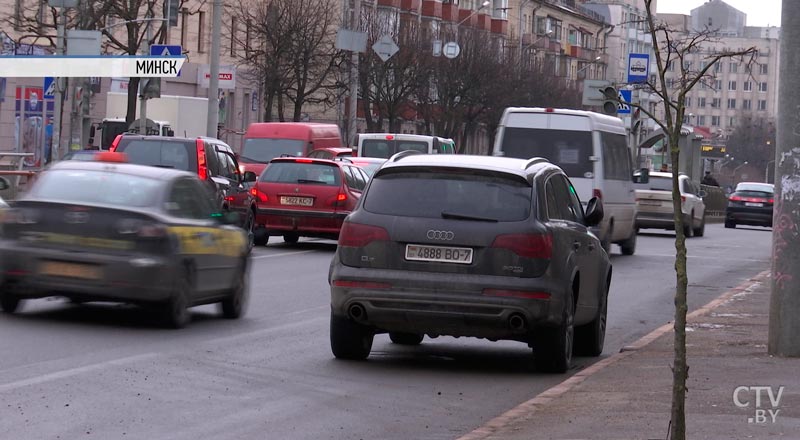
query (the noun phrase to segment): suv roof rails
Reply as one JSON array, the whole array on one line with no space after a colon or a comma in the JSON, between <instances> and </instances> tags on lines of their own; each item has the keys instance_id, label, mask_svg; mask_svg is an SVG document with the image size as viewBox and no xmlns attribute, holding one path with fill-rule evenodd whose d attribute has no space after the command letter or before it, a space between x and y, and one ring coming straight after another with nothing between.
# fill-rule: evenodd
<instances>
[{"instance_id":1,"label":"suv roof rails","mask_svg":"<svg viewBox=\"0 0 800 440\"><path fill-rule=\"evenodd\" d=\"M426 154L416 150L406 150L395 154L388 159L389 162L396 162L408 156L413 155L417 155Z\"/></svg>"},{"instance_id":2,"label":"suv roof rails","mask_svg":"<svg viewBox=\"0 0 800 440\"><path fill-rule=\"evenodd\" d=\"M525 163L522 167L523 170L528 168L536 164L543 163L550 163L550 161L545 158L541 157L534 157L536 158L532 158Z\"/></svg>"}]
</instances>

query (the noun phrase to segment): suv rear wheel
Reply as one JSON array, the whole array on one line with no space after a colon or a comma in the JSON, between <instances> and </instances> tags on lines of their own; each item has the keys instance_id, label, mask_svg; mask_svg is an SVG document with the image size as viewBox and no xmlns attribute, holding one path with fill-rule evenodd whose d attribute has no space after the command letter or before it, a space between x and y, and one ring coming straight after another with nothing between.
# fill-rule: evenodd
<instances>
[{"instance_id":1,"label":"suv rear wheel","mask_svg":"<svg viewBox=\"0 0 800 440\"><path fill-rule=\"evenodd\" d=\"M348 318L336 316L331 312L330 325L330 342L332 351L335 357L340 359L361 360L366 359L370 353L374 338L374 333L368 328L355 322Z\"/></svg>"},{"instance_id":2,"label":"suv rear wheel","mask_svg":"<svg viewBox=\"0 0 800 440\"><path fill-rule=\"evenodd\" d=\"M267 230L263 227L256 227L253 234L253 242L255 246L264 246L268 243L269 237Z\"/></svg>"},{"instance_id":3,"label":"suv rear wheel","mask_svg":"<svg viewBox=\"0 0 800 440\"><path fill-rule=\"evenodd\" d=\"M596 318L591 322L585 325L580 326L575 329L575 342L574 354L581 356L590 356L595 357L601 355L603 351L607 320L608 287L600 287L602 290L600 297L601 304Z\"/></svg>"},{"instance_id":4,"label":"suv rear wheel","mask_svg":"<svg viewBox=\"0 0 800 440\"><path fill-rule=\"evenodd\" d=\"M539 371L551 373L564 373L570 368L572 358L574 334L574 309L572 292L568 291L566 295L562 323L556 327L543 327L535 330L534 339L534 359L536 367Z\"/></svg>"}]
</instances>

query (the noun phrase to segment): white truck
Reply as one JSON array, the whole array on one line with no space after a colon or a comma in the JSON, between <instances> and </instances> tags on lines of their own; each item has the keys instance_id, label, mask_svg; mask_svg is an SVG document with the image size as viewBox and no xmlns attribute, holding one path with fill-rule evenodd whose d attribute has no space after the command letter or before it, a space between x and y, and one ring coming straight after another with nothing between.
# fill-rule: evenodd
<instances>
[{"instance_id":1,"label":"white truck","mask_svg":"<svg viewBox=\"0 0 800 440\"><path fill-rule=\"evenodd\" d=\"M171 131L174 136L193 138L206 135L208 104L208 98L166 95L160 97L147 100L147 119L151 120L158 129L159 134L164 135ZM127 111L127 93L120 93L108 92L106 100L106 117L100 125L102 132L102 148L106 150L117 134L130 130L138 133L138 120L140 116L140 104L137 100L136 111L136 122L130 127L126 127L124 122Z\"/></svg>"}]
</instances>

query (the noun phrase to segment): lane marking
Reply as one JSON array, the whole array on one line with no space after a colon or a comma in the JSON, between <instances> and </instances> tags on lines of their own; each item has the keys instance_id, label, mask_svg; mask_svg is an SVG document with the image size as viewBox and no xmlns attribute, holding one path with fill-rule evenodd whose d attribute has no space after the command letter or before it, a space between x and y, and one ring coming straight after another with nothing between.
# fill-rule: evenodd
<instances>
[{"instance_id":1,"label":"lane marking","mask_svg":"<svg viewBox=\"0 0 800 440\"><path fill-rule=\"evenodd\" d=\"M457 440L482 440L494 435L518 420L529 419L538 408L545 406L555 399L571 390L591 376L622 359L626 358L665 334L672 331L674 323L670 322L659 327L630 345L623 347L621 351L595 363L584 369L562 382L548 389L527 401L490 420ZM753 277L748 279L736 287L724 293L705 305L687 314L687 320L710 313L713 309L738 294L751 290L764 281L772 271L766 270Z\"/></svg>"},{"instance_id":2,"label":"lane marking","mask_svg":"<svg viewBox=\"0 0 800 440\"><path fill-rule=\"evenodd\" d=\"M296 255L308 253L316 252L316 250L304 250L306 251L284 252L285 253L272 254L253 256L249 257L252 259L261 259L278 257L283 256Z\"/></svg>"},{"instance_id":3,"label":"lane marking","mask_svg":"<svg viewBox=\"0 0 800 440\"><path fill-rule=\"evenodd\" d=\"M148 359L156 357L158 353L147 353L136 355L107 361L55 372L41 375L8 383L0 385L0 393L28 386L40 384L51 381L70 377L85 373L94 371L113 366L118 366L134 362Z\"/></svg>"}]
</instances>

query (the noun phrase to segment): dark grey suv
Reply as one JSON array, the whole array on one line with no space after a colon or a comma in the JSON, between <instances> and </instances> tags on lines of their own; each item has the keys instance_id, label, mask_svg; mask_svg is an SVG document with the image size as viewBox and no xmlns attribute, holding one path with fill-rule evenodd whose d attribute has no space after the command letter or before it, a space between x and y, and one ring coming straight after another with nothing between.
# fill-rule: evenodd
<instances>
[{"instance_id":1,"label":"dark grey suv","mask_svg":"<svg viewBox=\"0 0 800 440\"><path fill-rule=\"evenodd\" d=\"M495 340L517 340L531 345L538 370L562 373L569 368L573 354L596 356L602 354L606 323L608 290L613 269L599 241L588 229L603 218L602 204L597 198L589 201L585 212L568 178L560 168L540 158L528 160L496 157L449 155L423 155L406 152L395 155L373 176L356 210L349 215L344 223L329 275L332 303L330 334L332 352L337 358L364 359L370 354L374 334L388 332L393 343L415 345L422 342L424 335L470 336Z\"/></svg>"}]
</instances>

